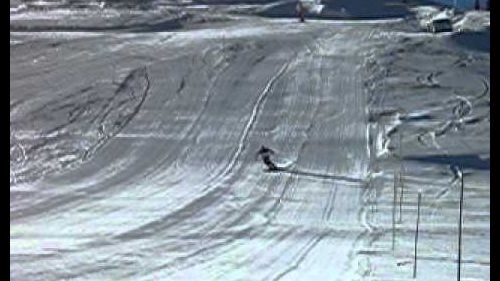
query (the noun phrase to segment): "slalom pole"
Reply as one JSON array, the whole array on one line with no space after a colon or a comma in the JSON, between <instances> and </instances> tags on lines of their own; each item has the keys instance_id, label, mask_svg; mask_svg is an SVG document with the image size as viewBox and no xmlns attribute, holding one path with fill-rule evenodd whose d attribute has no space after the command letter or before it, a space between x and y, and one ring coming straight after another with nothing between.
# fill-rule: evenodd
<instances>
[{"instance_id":1,"label":"slalom pole","mask_svg":"<svg viewBox=\"0 0 500 281\"><path fill-rule=\"evenodd\" d=\"M393 195L393 199L392 218L392 248L393 252L395 249L395 220L396 222L395 216L396 202L397 194L396 196L397 191L396 178L396 171L394 171L394 180Z\"/></svg>"},{"instance_id":2,"label":"slalom pole","mask_svg":"<svg viewBox=\"0 0 500 281\"><path fill-rule=\"evenodd\" d=\"M399 177L399 182L401 189L401 191L399 201L399 218L398 222L401 223L402 221L402 204L404 197L403 198L404 190L404 185L402 173L403 173L403 166L401 166Z\"/></svg>"},{"instance_id":3,"label":"slalom pole","mask_svg":"<svg viewBox=\"0 0 500 281\"><path fill-rule=\"evenodd\" d=\"M418 240L419 228L420 214L421 196L421 192L420 190L418 194L417 213L417 217L415 235L414 254L414 259L413 276L414 280L416 278L417 266L417 256Z\"/></svg>"},{"instance_id":4,"label":"slalom pole","mask_svg":"<svg viewBox=\"0 0 500 281\"><path fill-rule=\"evenodd\" d=\"M461 252L462 246L462 228L463 214L464 186L463 168L462 167L460 168L461 172L461 189L460 194L459 215L459 223L458 244L458 254L457 275L457 281L460 281L461 275L461 260L462 250Z\"/></svg>"}]
</instances>

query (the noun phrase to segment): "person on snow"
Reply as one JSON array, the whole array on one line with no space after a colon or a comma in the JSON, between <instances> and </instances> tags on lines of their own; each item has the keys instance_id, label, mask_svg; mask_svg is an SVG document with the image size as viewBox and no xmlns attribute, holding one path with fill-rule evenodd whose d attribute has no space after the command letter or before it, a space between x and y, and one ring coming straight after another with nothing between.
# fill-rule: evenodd
<instances>
[{"instance_id":1,"label":"person on snow","mask_svg":"<svg viewBox=\"0 0 500 281\"><path fill-rule=\"evenodd\" d=\"M262 159L264 163L268 168L271 172L272 171L278 170L278 167L271 161L270 156L276 153L273 150L262 145L260 149L258 151L256 155L258 157L259 155Z\"/></svg>"},{"instance_id":2,"label":"person on snow","mask_svg":"<svg viewBox=\"0 0 500 281\"><path fill-rule=\"evenodd\" d=\"M296 11L299 16L300 20L300 22L304 22L305 20L305 7L303 3L299 0L296 6Z\"/></svg>"}]
</instances>

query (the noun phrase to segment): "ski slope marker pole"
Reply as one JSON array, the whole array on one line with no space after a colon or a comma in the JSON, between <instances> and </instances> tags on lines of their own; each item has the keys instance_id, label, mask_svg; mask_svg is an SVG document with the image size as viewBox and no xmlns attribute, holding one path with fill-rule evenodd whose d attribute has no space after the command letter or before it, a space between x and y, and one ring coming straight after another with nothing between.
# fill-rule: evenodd
<instances>
[{"instance_id":1,"label":"ski slope marker pole","mask_svg":"<svg viewBox=\"0 0 500 281\"><path fill-rule=\"evenodd\" d=\"M464 180L463 169L462 167L460 168L461 172L461 187L460 194L459 215L459 222L458 243L458 254L457 275L457 280L460 281L461 275L461 266L462 246L462 231L463 211L464 191Z\"/></svg>"},{"instance_id":2,"label":"ski slope marker pole","mask_svg":"<svg viewBox=\"0 0 500 281\"><path fill-rule=\"evenodd\" d=\"M414 280L416 278L417 266L417 255L418 241L419 227L420 215L421 195L421 189L418 194L417 213L417 217L415 235L414 254L414 259L413 276Z\"/></svg>"},{"instance_id":3,"label":"ski slope marker pole","mask_svg":"<svg viewBox=\"0 0 500 281\"><path fill-rule=\"evenodd\" d=\"M394 252L395 248L395 216L396 202L397 194L396 196L397 190L396 179L397 175L395 170L394 172L394 178L393 195L393 199L392 218L392 249Z\"/></svg>"}]
</instances>

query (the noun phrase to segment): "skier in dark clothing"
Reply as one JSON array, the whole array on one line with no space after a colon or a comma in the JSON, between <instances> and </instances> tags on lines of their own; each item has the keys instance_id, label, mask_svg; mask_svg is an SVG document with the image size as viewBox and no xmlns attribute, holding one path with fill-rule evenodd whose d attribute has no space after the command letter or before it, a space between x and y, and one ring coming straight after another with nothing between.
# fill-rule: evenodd
<instances>
[{"instance_id":1,"label":"skier in dark clothing","mask_svg":"<svg viewBox=\"0 0 500 281\"><path fill-rule=\"evenodd\" d=\"M296 11L299 17L300 21L301 22L305 22L305 10L306 10L302 2L302 1L299 0L296 6Z\"/></svg>"},{"instance_id":2,"label":"skier in dark clothing","mask_svg":"<svg viewBox=\"0 0 500 281\"><path fill-rule=\"evenodd\" d=\"M261 156L262 159L264 163L268 168L271 172L272 171L278 170L278 167L271 161L270 156L274 154L275 153L273 150L262 145L258 152L257 151L256 157Z\"/></svg>"}]
</instances>

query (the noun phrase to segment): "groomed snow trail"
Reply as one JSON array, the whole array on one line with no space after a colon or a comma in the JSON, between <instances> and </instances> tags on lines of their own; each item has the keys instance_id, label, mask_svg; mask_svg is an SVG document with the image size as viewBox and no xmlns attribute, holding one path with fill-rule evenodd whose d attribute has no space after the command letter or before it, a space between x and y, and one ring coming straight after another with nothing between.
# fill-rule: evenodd
<instances>
[{"instance_id":1,"label":"groomed snow trail","mask_svg":"<svg viewBox=\"0 0 500 281\"><path fill-rule=\"evenodd\" d=\"M88 55L83 63L77 54L64 60L49 51L45 56L54 58L34 66L37 71L49 70L61 62L68 73L90 74L83 81L69 77L57 93L62 95L82 86L83 82L119 87L115 80L126 79L139 68L148 86L147 95L126 125L110 133L105 143L85 161L72 168L11 191L11 279L17 280L357 280L369 271L364 260L357 260L356 247L370 229L363 219L363 199L369 160L366 111L367 99L363 83L365 53L369 50L374 24L312 23L305 25L284 21L260 20L258 25L267 35L226 36L222 41L218 33L201 38L190 37L188 32L155 35L119 36L100 36L63 41L58 52L81 52ZM15 65L11 75L11 105L29 101L33 95L25 89L30 85L48 94L42 104L53 102L57 94L50 95L51 83L68 74L57 72L32 81L20 75L32 61L10 58ZM262 164L254 160L255 152L262 143L276 149L280 156L294 160L294 173L265 173ZM103 69L114 63L118 78L105 77ZM148 41L163 40L169 43L146 47ZM22 113L11 111L11 120L22 119ZM96 42L109 47L110 52L94 46ZM16 135L22 135L24 129L17 127ZM73 103L89 102L84 99Z\"/></svg>"}]
</instances>

